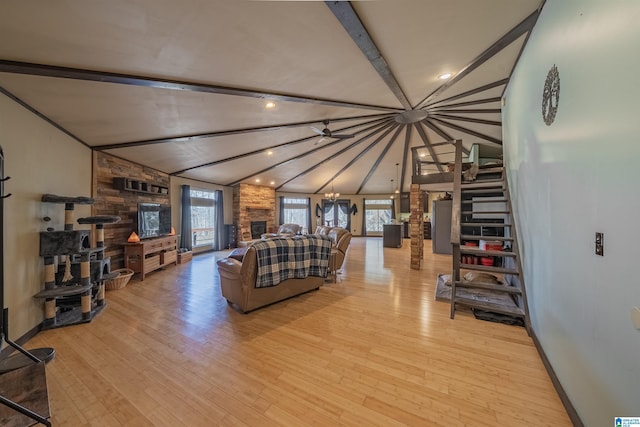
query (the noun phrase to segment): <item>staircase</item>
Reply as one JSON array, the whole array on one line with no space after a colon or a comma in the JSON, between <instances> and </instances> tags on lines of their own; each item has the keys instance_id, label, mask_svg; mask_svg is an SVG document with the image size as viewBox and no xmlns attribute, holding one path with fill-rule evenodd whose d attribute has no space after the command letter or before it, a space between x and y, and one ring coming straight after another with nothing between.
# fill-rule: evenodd
<instances>
[{"instance_id":1,"label":"staircase","mask_svg":"<svg viewBox=\"0 0 640 427\"><path fill-rule=\"evenodd\" d=\"M462 170L462 148L461 141L456 141L456 156L452 216L453 267L451 281L451 306L450 317L454 319L456 307L465 306L476 310L510 316L523 319L527 333L530 333L530 323L521 264L508 189L503 167L479 168L474 180L464 180Z\"/></svg>"}]
</instances>

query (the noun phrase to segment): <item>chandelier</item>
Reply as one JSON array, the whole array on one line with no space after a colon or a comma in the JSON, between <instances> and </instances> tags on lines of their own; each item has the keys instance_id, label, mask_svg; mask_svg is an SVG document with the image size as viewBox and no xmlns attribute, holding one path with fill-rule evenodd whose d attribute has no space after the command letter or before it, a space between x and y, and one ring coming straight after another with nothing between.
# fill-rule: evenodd
<instances>
[{"instance_id":1,"label":"chandelier","mask_svg":"<svg viewBox=\"0 0 640 427\"><path fill-rule=\"evenodd\" d=\"M334 192L333 182L332 180L331 188L331 192L327 193L324 194L324 197L330 201L335 203L340 196L340 193L338 193Z\"/></svg>"}]
</instances>

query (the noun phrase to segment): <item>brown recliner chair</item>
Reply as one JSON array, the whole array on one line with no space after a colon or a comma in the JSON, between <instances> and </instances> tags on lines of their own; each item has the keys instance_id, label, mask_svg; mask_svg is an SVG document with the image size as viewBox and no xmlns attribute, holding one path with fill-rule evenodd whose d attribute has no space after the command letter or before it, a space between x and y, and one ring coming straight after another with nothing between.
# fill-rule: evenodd
<instances>
[{"instance_id":1,"label":"brown recliner chair","mask_svg":"<svg viewBox=\"0 0 640 427\"><path fill-rule=\"evenodd\" d=\"M332 247L329 265L329 272L335 282L336 280L337 272L342 269L348 248L353 234L345 228L339 227L317 226L315 233L317 235L325 235L331 238L332 242Z\"/></svg>"},{"instance_id":2,"label":"brown recliner chair","mask_svg":"<svg viewBox=\"0 0 640 427\"><path fill-rule=\"evenodd\" d=\"M265 233L261 235L261 238L264 239L279 237L290 237L298 234L301 229L300 225L296 224L282 224L276 233Z\"/></svg>"}]
</instances>

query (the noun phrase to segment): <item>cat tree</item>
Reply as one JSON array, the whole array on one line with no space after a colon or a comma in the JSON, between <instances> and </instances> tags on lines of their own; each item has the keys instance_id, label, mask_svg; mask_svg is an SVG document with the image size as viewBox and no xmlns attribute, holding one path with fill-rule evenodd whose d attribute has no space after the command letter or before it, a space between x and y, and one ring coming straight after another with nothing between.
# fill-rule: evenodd
<instances>
[{"instance_id":1,"label":"cat tree","mask_svg":"<svg viewBox=\"0 0 640 427\"><path fill-rule=\"evenodd\" d=\"M104 281L115 277L119 274L110 272L110 259L104 257L104 225L120 222L120 216L95 216L77 219L79 224L91 224L96 226L96 247L90 247L90 230L74 230L74 212L76 204L94 204L94 199L86 197L71 197L46 194L41 197L43 203L65 204L65 219L64 230L56 231L50 228L46 231L40 233L40 254L44 259L44 289L34 296L44 299L45 318L42 329L47 329L89 322L105 305L105 290Z\"/></svg>"}]
</instances>

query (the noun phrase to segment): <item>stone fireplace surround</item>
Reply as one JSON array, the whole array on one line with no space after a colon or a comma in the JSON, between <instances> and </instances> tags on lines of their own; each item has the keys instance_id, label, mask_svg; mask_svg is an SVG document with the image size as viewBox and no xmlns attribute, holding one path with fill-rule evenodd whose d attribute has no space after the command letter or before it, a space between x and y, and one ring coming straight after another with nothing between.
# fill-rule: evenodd
<instances>
[{"instance_id":1,"label":"stone fireplace surround","mask_svg":"<svg viewBox=\"0 0 640 427\"><path fill-rule=\"evenodd\" d=\"M261 238L261 236L267 232L267 222L265 221L252 221L250 224L250 228L251 238L253 239L257 239Z\"/></svg>"},{"instance_id":2,"label":"stone fireplace surround","mask_svg":"<svg viewBox=\"0 0 640 427\"><path fill-rule=\"evenodd\" d=\"M255 238L251 236L251 222L266 221L266 233L273 233L277 229L276 218L276 202L275 189L271 187L265 186L246 184L240 184L233 189L233 222L237 225L238 235L238 241L246 240L244 238Z\"/></svg>"}]
</instances>

